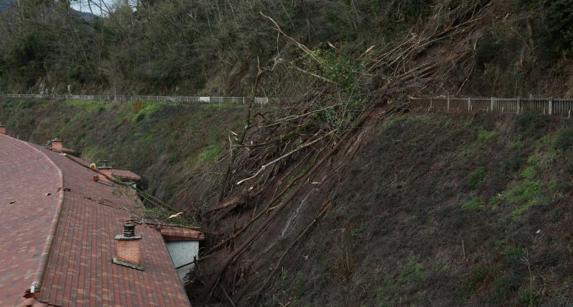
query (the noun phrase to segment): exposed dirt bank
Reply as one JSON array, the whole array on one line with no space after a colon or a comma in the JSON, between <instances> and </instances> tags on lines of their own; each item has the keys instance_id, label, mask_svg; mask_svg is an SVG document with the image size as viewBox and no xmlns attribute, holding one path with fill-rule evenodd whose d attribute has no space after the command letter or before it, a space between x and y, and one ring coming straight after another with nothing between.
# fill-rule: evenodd
<instances>
[{"instance_id":1,"label":"exposed dirt bank","mask_svg":"<svg viewBox=\"0 0 573 307\"><path fill-rule=\"evenodd\" d=\"M304 306L377 306L406 304L425 305L506 304L571 304L568 286L573 266L570 247L573 242L568 230L573 220L571 185L573 170L573 131L571 122L530 115L515 116L469 115L410 115L392 116L361 136L360 149L346 161L334 161L313 176L293 195L289 195L285 207L278 207L265 214L263 220L279 211L267 227L261 220L242 233L242 227L250 222L278 192L256 200L246 201L232 209L217 211L205 220L206 229L211 233L211 246L240 234L209 255L201 264L201 273L190 288L193 299L198 302L205 298L207 290L227 294L218 298L224 303ZM213 291L209 282L221 272L221 267L234 255L236 260L231 263Z\"/></svg>"}]
</instances>

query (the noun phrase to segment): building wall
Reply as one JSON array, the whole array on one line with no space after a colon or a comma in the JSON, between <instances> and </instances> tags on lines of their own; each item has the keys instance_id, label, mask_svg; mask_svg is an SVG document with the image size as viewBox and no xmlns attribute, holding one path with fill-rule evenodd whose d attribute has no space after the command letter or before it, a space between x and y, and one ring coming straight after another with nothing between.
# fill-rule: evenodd
<instances>
[{"instance_id":1,"label":"building wall","mask_svg":"<svg viewBox=\"0 0 573 307\"><path fill-rule=\"evenodd\" d=\"M167 247L172 259L175 268L180 268L177 271L179 277L183 282L187 274L192 270L194 265L193 262L195 258L198 258L199 248L199 241L175 241L173 242L166 242Z\"/></svg>"}]
</instances>

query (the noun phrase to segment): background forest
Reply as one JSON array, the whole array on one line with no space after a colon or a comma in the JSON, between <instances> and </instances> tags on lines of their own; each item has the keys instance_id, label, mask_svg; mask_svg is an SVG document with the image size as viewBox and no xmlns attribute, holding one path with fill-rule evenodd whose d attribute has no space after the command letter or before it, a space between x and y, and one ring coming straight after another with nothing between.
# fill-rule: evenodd
<instances>
[{"instance_id":1,"label":"background forest","mask_svg":"<svg viewBox=\"0 0 573 307\"><path fill-rule=\"evenodd\" d=\"M129 94L180 94L249 95L259 67L269 71L265 76L263 89L268 96L303 94L309 80L300 76L314 69L298 54L294 52L290 41L278 36L273 24L263 14L273 18L288 35L316 52L326 61L348 74L348 68L369 55L382 53L410 35L413 27L422 25L437 16L435 12L448 11L464 5L464 1L410 0L192 0L150 0L127 4L122 1L114 3L91 0L64 1L48 0L0 0L0 92L108 93ZM496 0L492 1L503 17L490 26L473 38L472 58L460 68L469 79L467 93L487 95L569 94L570 81L563 77L570 69L573 32L573 1ZM73 10L80 4L86 13ZM103 13L90 15L89 10ZM491 1L469 1L487 3Z\"/></svg>"}]
</instances>

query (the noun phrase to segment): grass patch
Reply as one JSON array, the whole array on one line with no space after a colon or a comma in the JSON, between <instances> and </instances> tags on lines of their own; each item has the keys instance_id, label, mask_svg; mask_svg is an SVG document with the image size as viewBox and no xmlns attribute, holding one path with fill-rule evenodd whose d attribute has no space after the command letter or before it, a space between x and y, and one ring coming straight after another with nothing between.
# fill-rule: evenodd
<instances>
[{"instance_id":1,"label":"grass patch","mask_svg":"<svg viewBox=\"0 0 573 307\"><path fill-rule=\"evenodd\" d=\"M525 179L514 183L509 189L505 191L497 197L496 202L499 203L503 202L516 207L511 214L515 217L519 217L531 207L541 205L545 205L549 203L550 199L546 194L544 190L546 188L544 183L538 180Z\"/></svg>"},{"instance_id":2,"label":"grass patch","mask_svg":"<svg viewBox=\"0 0 573 307\"><path fill-rule=\"evenodd\" d=\"M542 297L537 291L530 289L520 289L519 293L518 294L519 302L521 306L539 306L541 302Z\"/></svg>"},{"instance_id":3,"label":"grass patch","mask_svg":"<svg viewBox=\"0 0 573 307\"><path fill-rule=\"evenodd\" d=\"M489 131L481 129L478 133L478 140L482 142L486 142L490 141L495 140L498 136L499 135L497 131Z\"/></svg>"},{"instance_id":4,"label":"grass patch","mask_svg":"<svg viewBox=\"0 0 573 307\"><path fill-rule=\"evenodd\" d=\"M478 197L472 197L463 204L462 203L462 208L468 210L477 210L484 209L486 204L486 203L482 198Z\"/></svg>"},{"instance_id":5,"label":"grass patch","mask_svg":"<svg viewBox=\"0 0 573 307\"><path fill-rule=\"evenodd\" d=\"M220 155L222 151L220 145L218 144L212 144L208 146L204 148L203 148L198 157L197 162L201 165L211 163L215 161Z\"/></svg>"},{"instance_id":6,"label":"grass patch","mask_svg":"<svg viewBox=\"0 0 573 307\"><path fill-rule=\"evenodd\" d=\"M525 252L523 248L515 246L507 246L504 250L504 255L509 263L513 265L520 265L522 264L522 260L525 254Z\"/></svg>"},{"instance_id":7,"label":"grass patch","mask_svg":"<svg viewBox=\"0 0 573 307\"><path fill-rule=\"evenodd\" d=\"M484 182L487 175L487 171L485 167L480 167L473 171L470 175L468 181L468 185L470 189L474 190L476 189Z\"/></svg>"},{"instance_id":8,"label":"grass patch","mask_svg":"<svg viewBox=\"0 0 573 307\"><path fill-rule=\"evenodd\" d=\"M161 103L135 101L137 102L132 102L133 112L130 117L130 121L133 123L136 123L148 118L162 108Z\"/></svg>"},{"instance_id":9,"label":"grass patch","mask_svg":"<svg viewBox=\"0 0 573 307\"><path fill-rule=\"evenodd\" d=\"M554 144L554 148L561 151L565 151L573 147L573 128L568 128L561 131L560 131L555 140Z\"/></svg>"},{"instance_id":10,"label":"grass patch","mask_svg":"<svg viewBox=\"0 0 573 307\"><path fill-rule=\"evenodd\" d=\"M99 112L97 113L103 112L106 108L106 103L104 102L97 101L83 100L79 100L69 99L64 101L64 103L69 106L73 106L74 107L83 109L84 111L91 112Z\"/></svg>"},{"instance_id":11,"label":"grass patch","mask_svg":"<svg viewBox=\"0 0 573 307\"><path fill-rule=\"evenodd\" d=\"M529 165L522 171L521 176L524 178L529 179L531 180L535 178L537 174L536 167L533 165Z\"/></svg>"},{"instance_id":12,"label":"grass patch","mask_svg":"<svg viewBox=\"0 0 573 307\"><path fill-rule=\"evenodd\" d=\"M535 113L528 112L528 113L521 114L518 118L518 125L519 129L524 135L531 136L538 136L543 135L546 131L546 129L550 120L548 116L543 115Z\"/></svg>"},{"instance_id":13,"label":"grass patch","mask_svg":"<svg viewBox=\"0 0 573 307\"><path fill-rule=\"evenodd\" d=\"M468 292L473 293L478 291L486 285L487 281L491 279L494 272L491 267L479 265L474 267L471 272L469 276L464 283L464 287Z\"/></svg>"},{"instance_id":14,"label":"grass patch","mask_svg":"<svg viewBox=\"0 0 573 307\"><path fill-rule=\"evenodd\" d=\"M402 285L417 283L424 281L426 278L427 274L423 266L414 259L410 258L401 268L400 273L398 279L398 283Z\"/></svg>"}]
</instances>

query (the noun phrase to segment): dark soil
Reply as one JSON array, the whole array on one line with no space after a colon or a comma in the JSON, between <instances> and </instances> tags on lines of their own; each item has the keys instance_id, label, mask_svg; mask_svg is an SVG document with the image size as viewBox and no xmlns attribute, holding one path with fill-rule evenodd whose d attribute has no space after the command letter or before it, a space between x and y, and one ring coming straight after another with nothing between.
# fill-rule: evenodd
<instances>
[{"instance_id":1,"label":"dark soil","mask_svg":"<svg viewBox=\"0 0 573 307\"><path fill-rule=\"evenodd\" d=\"M571 122L532 115L513 116L471 115L411 115L396 116L379 124L344 169L319 174L304 186L267 230L258 238L227 275L239 274L241 278L224 279L221 284L238 305L260 304L271 306L367 306L422 305L445 306L458 305L567 305L572 303L570 287L573 265L571 255L573 239L568 230L573 218L571 186L573 146L568 142ZM265 282L283 251L317 215L321 207L330 200L332 208L309 235L291 251L271 278L272 284L257 301L253 296ZM258 203L212 222L220 235L238 229ZM245 239L238 239L236 243L210 256L203 264L203 277L209 276L209 266L214 266ZM200 283L189 287L195 302L202 303L199 294Z\"/></svg>"}]
</instances>

